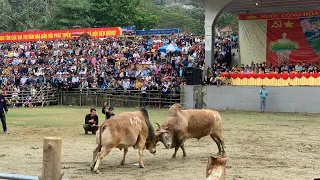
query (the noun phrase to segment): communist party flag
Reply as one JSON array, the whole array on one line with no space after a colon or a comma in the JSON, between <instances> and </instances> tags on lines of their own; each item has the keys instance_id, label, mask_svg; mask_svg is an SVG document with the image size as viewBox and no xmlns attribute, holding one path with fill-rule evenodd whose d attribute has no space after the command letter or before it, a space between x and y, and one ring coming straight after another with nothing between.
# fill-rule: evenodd
<instances>
[{"instance_id":1,"label":"communist party flag","mask_svg":"<svg viewBox=\"0 0 320 180\"><path fill-rule=\"evenodd\" d=\"M240 50L245 54L240 54L243 64L249 64L252 62L259 63L266 62L266 64L291 64L302 63L304 62L308 64L318 62L320 61L320 11L309 11L311 12L279 13L265 14L243 15L239 15L239 28ZM259 51L259 54L255 53Z\"/></svg>"},{"instance_id":2,"label":"communist party flag","mask_svg":"<svg viewBox=\"0 0 320 180\"><path fill-rule=\"evenodd\" d=\"M299 62L301 63L304 62L308 63L315 62L319 61L320 59L316 52L313 50L305 36L303 29L301 25L302 25L304 21L308 21L308 19L279 19L275 20L268 20L267 37L267 64L271 63L274 64L292 63L295 64Z\"/></svg>"}]
</instances>

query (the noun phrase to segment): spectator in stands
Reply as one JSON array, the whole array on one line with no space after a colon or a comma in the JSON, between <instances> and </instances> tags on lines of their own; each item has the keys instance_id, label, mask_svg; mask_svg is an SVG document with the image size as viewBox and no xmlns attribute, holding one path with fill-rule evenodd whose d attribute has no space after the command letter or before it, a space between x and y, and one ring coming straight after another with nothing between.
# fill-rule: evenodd
<instances>
[{"instance_id":1,"label":"spectator in stands","mask_svg":"<svg viewBox=\"0 0 320 180\"><path fill-rule=\"evenodd\" d=\"M266 104L266 99L268 95L268 91L266 90L266 86L264 85L263 84L260 90L260 112L265 112Z\"/></svg>"},{"instance_id":2,"label":"spectator in stands","mask_svg":"<svg viewBox=\"0 0 320 180\"><path fill-rule=\"evenodd\" d=\"M99 128L98 123L99 123L98 120L98 116L96 114L96 110L95 108L91 108L90 110L90 114L87 114L85 117L85 125L84 123L83 127L85 131L85 134L88 134L88 131L92 132L92 134L96 134L96 132L98 129Z\"/></svg>"}]
</instances>

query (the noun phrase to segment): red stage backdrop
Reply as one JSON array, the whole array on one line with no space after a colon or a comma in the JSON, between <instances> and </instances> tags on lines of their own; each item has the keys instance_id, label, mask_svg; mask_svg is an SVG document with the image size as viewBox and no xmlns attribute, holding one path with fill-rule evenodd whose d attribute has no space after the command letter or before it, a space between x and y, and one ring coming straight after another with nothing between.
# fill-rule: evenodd
<instances>
[{"instance_id":1,"label":"red stage backdrop","mask_svg":"<svg viewBox=\"0 0 320 180\"><path fill-rule=\"evenodd\" d=\"M266 50L266 64L276 64L291 63L295 64L299 62L314 63L320 61L320 11L311 11L309 12L298 12L282 13L262 14L258 14L240 15L238 20L266 21L266 40L265 44Z\"/></svg>"},{"instance_id":2,"label":"red stage backdrop","mask_svg":"<svg viewBox=\"0 0 320 180\"><path fill-rule=\"evenodd\" d=\"M23 32L10 32L0 33L0 42L19 42L30 41L47 40L68 39L72 39L71 33L76 33L87 33L93 38L103 38L104 36L111 37L117 37L122 34L122 28L120 27L109 27L107 28L88 28L80 29L58 30L39 31Z\"/></svg>"}]
</instances>

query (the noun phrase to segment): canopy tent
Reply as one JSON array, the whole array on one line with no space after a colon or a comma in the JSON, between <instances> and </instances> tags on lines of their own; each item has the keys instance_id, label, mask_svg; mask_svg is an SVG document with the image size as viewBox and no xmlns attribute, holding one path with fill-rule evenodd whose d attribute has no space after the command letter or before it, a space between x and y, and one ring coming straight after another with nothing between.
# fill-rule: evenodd
<instances>
[{"instance_id":1,"label":"canopy tent","mask_svg":"<svg viewBox=\"0 0 320 180\"><path fill-rule=\"evenodd\" d=\"M182 51L181 49L176 46L175 46L171 44L167 44L163 46L158 49L159 52L168 53L181 53Z\"/></svg>"}]
</instances>

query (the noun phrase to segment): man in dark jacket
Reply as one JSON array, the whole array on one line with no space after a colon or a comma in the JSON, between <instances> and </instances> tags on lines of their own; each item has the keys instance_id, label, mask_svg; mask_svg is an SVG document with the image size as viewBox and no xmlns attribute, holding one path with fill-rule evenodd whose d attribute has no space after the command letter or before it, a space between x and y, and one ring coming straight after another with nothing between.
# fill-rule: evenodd
<instances>
[{"instance_id":1,"label":"man in dark jacket","mask_svg":"<svg viewBox=\"0 0 320 180\"><path fill-rule=\"evenodd\" d=\"M106 115L105 121L106 120L107 120L111 118L111 117L115 115L113 111L114 111L114 109L111 105L108 109L108 111L106 111L107 107L107 103L104 103L104 107L102 109L102 113Z\"/></svg>"},{"instance_id":2,"label":"man in dark jacket","mask_svg":"<svg viewBox=\"0 0 320 180\"><path fill-rule=\"evenodd\" d=\"M85 125L84 123L83 127L85 131L85 134L88 134L88 131L90 131L93 133L91 134L96 134L96 130L97 131L99 127L98 124L99 124L98 120L98 116L96 114L96 109L92 108L90 110L90 114L87 114L85 117Z\"/></svg>"},{"instance_id":3,"label":"man in dark jacket","mask_svg":"<svg viewBox=\"0 0 320 180\"><path fill-rule=\"evenodd\" d=\"M0 113L3 130L3 133L8 134L10 133L7 130L6 122L6 118L5 114L7 114L8 110L6 100L5 98L2 94L2 89L0 89Z\"/></svg>"}]
</instances>

